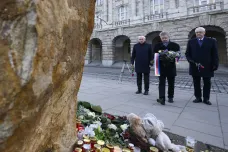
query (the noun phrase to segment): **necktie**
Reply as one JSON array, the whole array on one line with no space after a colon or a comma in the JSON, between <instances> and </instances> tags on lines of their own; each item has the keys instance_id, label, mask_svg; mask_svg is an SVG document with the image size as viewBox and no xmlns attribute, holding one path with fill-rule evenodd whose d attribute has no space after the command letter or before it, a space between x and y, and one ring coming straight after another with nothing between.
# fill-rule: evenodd
<instances>
[{"instance_id":1,"label":"necktie","mask_svg":"<svg viewBox=\"0 0 228 152\"><path fill-rule=\"evenodd\" d=\"M203 40L199 40L200 46L202 46Z\"/></svg>"}]
</instances>

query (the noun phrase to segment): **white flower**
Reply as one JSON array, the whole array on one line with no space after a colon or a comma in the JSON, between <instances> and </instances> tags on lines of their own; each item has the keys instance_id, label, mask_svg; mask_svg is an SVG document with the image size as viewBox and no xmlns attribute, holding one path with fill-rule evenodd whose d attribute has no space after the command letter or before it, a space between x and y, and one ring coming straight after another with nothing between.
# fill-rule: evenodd
<instances>
[{"instance_id":1,"label":"white flower","mask_svg":"<svg viewBox=\"0 0 228 152\"><path fill-rule=\"evenodd\" d=\"M83 110L85 113L89 113L90 111L90 110L85 108Z\"/></svg>"},{"instance_id":2,"label":"white flower","mask_svg":"<svg viewBox=\"0 0 228 152\"><path fill-rule=\"evenodd\" d=\"M98 128L99 127L98 124L91 124L89 127L93 129L93 130Z\"/></svg>"},{"instance_id":3,"label":"white flower","mask_svg":"<svg viewBox=\"0 0 228 152\"><path fill-rule=\"evenodd\" d=\"M82 116L81 114L78 118L81 120L85 119L84 118L83 114Z\"/></svg>"},{"instance_id":4,"label":"white flower","mask_svg":"<svg viewBox=\"0 0 228 152\"><path fill-rule=\"evenodd\" d=\"M124 124L119 127L124 131L129 127L127 124Z\"/></svg>"},{"instance_id":5,"label":"white flower","mask_svg":"<svg viewBox=\"0 0 228 152\"><path fill-rule=\"evenodd\" d=\"M117 132L114 137L117 138L119 138L119 136Z\"/></svg>"},{"instance_id":6,"label":"white flower","mask_svg":"<svg viewBox=\"0 0 228 152\"><path fill-rule=\"evenodd\" d=\"M84 131L83 133L84 135L88 135L90 137L94 137L95 135L95 131L94 133L93 128L87 126Z\"/></svg>"},{"instance_id":7,"label":"white flower","mask_svg":"<svg viewBox=\"0 0 228 152\"><path fill-rule=\"evenodd\" d=\"M96 116L94 112L88 112L87 115L92 117L95 118L95 116Z\"/></svg>"},{"instance_id":8,"label":"white flower","mask_svg":"<svg viewBox=\"0 0 228 152\"><path fill-rule=\"evenodd\" d=\"M116 125L112 124L109 124L108 127L110 129L116 130L117 129Z\"/></svg>"},{"instance_id":9,"label":"white flower","mask_svg":"<svg viewBox=\"0 0 228 152\"><path fill-rule=\"evenodd\" d=\"M99 121L94 121L93 124L98 124L96 125L101 126L103 124Z\"/></svg>"}]
</instances>

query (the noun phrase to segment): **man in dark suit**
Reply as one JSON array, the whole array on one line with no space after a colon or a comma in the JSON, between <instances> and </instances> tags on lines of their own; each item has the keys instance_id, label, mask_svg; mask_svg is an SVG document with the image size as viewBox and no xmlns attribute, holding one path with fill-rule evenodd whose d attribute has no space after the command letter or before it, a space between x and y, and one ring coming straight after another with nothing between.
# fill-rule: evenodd
<instances>
[{"instance_id":1,"label":"man in dark suit","mask_svg":"<svg viewBox=\"0 0 228 152\"><path fill-rule=\"evenodd\" d=\"M176 66L175 59L174 57L171 61L169 60L166 61L165 57L160 54L159 61L160 68L159 85L159 99L157 99L157 102L162 103L160 104L165 105L165 95L166 79L167 77L168 83L168 102L173 103L174 91L174 87L176 72ZM165 50L170 52L171 51L176 52L174 53L178 56L176 57L180 57L180 46L176 43L170 41L169 38L169 34L166 32L162 32L161 31L160 36L162 42L155 45L153 52L155 53L159 53L160 50L164 51Z\"/></svg>"},{"instance_id":2,"label":"man in dark suit","mask_svg":"<svg viewBox=\"0 0 228 152\"><path fill-rule=\"evenodd\" d=\"M149 81L150 67L152 59L152 50L151 45L146 43L145 41L145 37L143 36L139 36L138 41L139 39L139 43L138 43L134 45L132 54L131 61L133 67L135 62L135 70L137 74L137 81L138 91L135 93L138 94L142 93L142 73L144 76L144 88L145 90L144 95L148 95L149 89Z\"/></svg>"},{"instance_id":3,"label":"man in dark suit","mask_svg":"<svg viewBox=\"0 0 228 152\"><path fill-rule=\"evenodd\" d=\"M203 27L199 27L195 29L196 36L197 37L188 41L187 49L185 54L188 61L190 65L189 70L189 74L192 75L193 79L194 87L194 94L196 98L193 102L198 103L202 102L201 85L201 78L203 78L204 85L203 88L203 102L208 105L211 105L211 102L209 101L210 97L211 81L211 77L215 76L214 75L214 71L218 69L219 62L217 46L217 43L215 39L205 37L205 30Z\"/></svg>"}]
</instances>

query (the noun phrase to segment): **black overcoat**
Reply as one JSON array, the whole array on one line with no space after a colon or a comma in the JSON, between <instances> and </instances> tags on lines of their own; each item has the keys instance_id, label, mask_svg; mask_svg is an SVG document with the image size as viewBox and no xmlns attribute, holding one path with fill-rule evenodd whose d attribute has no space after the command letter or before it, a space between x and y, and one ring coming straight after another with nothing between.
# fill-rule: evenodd
<instances>
[{"instance_id":1,"label":"black overcoat","mask_svg":"<svg viewBox=\"0 0 228 152\"><path fill-rule=\"evenodd\" d=\"M160 76L170 76L172 77L177 75L176 72L176 67L175 58L172 63L171 61L170 64L164 65L162 61L160 59L159 61L160 63L159 62L160 68ZM169 51L179 52L180 54L180 47L177 43L173 42L170 41L168 45L167 46L163 45L163 43L162 42L155 45L154 49L153 50L154 53L159 53L159 50L165 50L167 49Z\"/></svg>"},{"instance_id":2,"label":"black overcoat","mask_svg":"<svg viewBox=\"0 0 228 152\"><path fill-rule=\"evenodd\" d=\"M150 73L150 66L152 59L152 48L150 44L144 43L142 44L138 43L134 45L131 59L131 63L133 66L135 62L135 72L138 73Z\"/></svg>"},{"instance_id":3,"label":"black overcoat","mask_svg":"<svg viewBox=\"0 0 228 152\"><path fill-rule=\"evenodd\" d=\"M214 76L214 71L217 70L219 64L218 51L217 46L217 42L216 40L212 38L204 37L202 45L200 46L197 38L192 39L188 41L186 53L185 52L186 57L190 64L189 65L189 74L193 76L212 77ZM205 68L200 68L200 71L194 63L200 63Z\"/></svg>"}]
</instances>

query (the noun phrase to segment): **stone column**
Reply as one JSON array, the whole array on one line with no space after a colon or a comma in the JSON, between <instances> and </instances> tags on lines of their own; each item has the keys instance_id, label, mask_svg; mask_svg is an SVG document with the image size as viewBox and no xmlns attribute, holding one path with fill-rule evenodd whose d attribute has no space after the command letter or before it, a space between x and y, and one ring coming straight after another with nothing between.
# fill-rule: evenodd
<instances>
[{"instance_id":1,"label":"stone column","mask_svg":"<svg viewBox=\"0 0 228 152\"><path fill-rule=\"evenodd\" d=\"M112 1L108 3L108 14L106 14L110 16L108 17L109 19L108 23L111 24L113 21L113 5L112 7L113 3L112 5L113 2Z\"/></svg>"},{"instance_id":2,"label":"stone column","mask_svg":"<svg viewBox=\"0 0 228 152\"><path fill-rule=\"evenodd\" d=\"M114 62L114 53L112 44L111 42L113 41L111 41L107 43L103 43L102 46L102 50L105 50L101 53L103 53L102 56L102 65L108 67L112 66Z\"/></svg>"},{"instance_id":3,"label":"stone column","mask_svg":"<svg viewBox=\"0 0 228 152\"><path fill-rule=\"evenodd\" d=\"M91 52L92 54L91 49L92 49L90 44L89 42L87 49L85 59L85 65L89 64L91 61Z\"/></svg>"},{"instance_id":4,"label":"stone column","mask_svg":"<svg viewBox=\"0 0 228 152\"><path fill-rule=\"evenodd\" d=\"M185 54L187 46L188 40L188 38L178 38L177 40L176 38L174 42L178 43L180 45L181 57L182 57L177 65L176 64L177 69L186 70L186 72L189 66L189 64L186 59Z\"/></svg>"}]
</instances>

